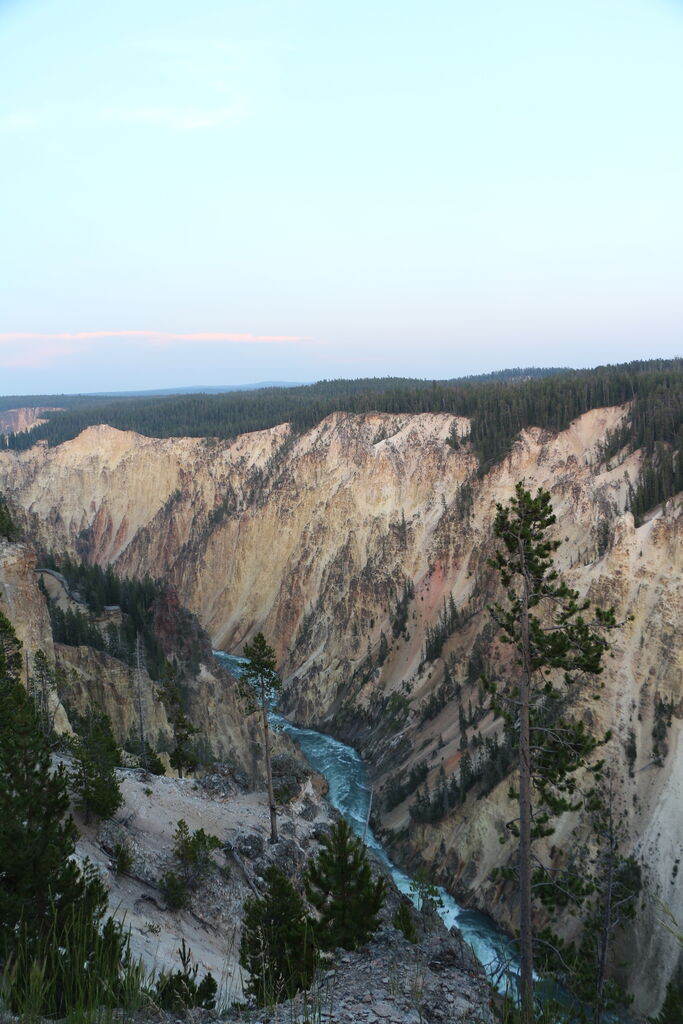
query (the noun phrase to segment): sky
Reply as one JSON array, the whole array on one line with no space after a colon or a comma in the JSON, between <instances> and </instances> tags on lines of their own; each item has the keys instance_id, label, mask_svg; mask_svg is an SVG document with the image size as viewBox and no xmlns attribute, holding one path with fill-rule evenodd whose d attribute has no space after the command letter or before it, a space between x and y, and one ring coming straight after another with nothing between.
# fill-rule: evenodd
<instances>
[{"instance_id":1,"label":"sky","mask_svg":"<svg viewBox=\"0 0 683 1024\"><path fill-rule=\"evenodd\" d=\"M512 366L581 365L683 355L683 0L192 0L0 0L0 394L59 393L389 375L446 378Z\"/></svg>"}]
</instances>

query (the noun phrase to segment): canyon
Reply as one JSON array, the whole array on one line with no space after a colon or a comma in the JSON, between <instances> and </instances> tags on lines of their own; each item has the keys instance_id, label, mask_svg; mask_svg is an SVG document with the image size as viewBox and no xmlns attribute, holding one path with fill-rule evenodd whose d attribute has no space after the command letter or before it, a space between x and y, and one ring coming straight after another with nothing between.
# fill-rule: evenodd
<instances>
[{"instance_id":1,"label":"canyon","mask_svg":"<svg viewBox=\"0 0 683 1024\"><path fill-rule=\"evenodd\" d=\"M409 811L415 790L390 807L386 798L391 779L407 779L416 769L432 792L460 769L464 736L475 759L480 743L499 729L480 689L480 671L504 679L510 656L498 642L487 607L501 595L489 561L496 504L508 500L517 481L549 490L555 512L556 566L568 584L599 605L614 607L618 623L597 695L590 683L573 694L574 708L595 733L613 732L606 751L618 782L618 802L627 822L629 850L643 863L644 891L623 954L636 1013L652 1013L680 962L680 948L662 923L665 907L683 921L683 893L676 879L683 852L683 669L681 569L683 504L679 497L652 511L638 527L627 508L630 485L638 479L641 455L625 451L603 461L604 442L628 414L625 406L588 411L558 435L533 428L523 431L509 456L483 474L468 442L469 420L445 414L334 414L300 435L286 424L226 441L200 438L152 438L99 425L52 449L41 443L24 452L0 451L0 490L28 535L41 547L113 567L122 575L159 577L175 586L182 602L197 615L216 648L235 653L260 629L276 649L285 686L284 709L297 724L319 728L354 744L367 760L375 785L374 816L395 857L414 867L424 866L448 890L509 928L515 916L513 887L492 879L493 870L509 863L512 843L501 842L514 811L504 779L481 799L469 798L435 823L413 823ZM54 649L28 548L1 544L5 605L29 653L40 647L74 671L76 693L96 687L104 667ZM213 748L249 772L250 737L225 681L205 667L192 693L193 719L210 735ZM580 815L566 814L546 847L569 848L586 841L587 825ZM133 705L129 682L122 680L99 696L113 717ZM652 736L661 704L671 707L670 723L656 748ZM442 636L439 651L427 660L424 641L437 629Z\"/></svg>"}]
</instances>

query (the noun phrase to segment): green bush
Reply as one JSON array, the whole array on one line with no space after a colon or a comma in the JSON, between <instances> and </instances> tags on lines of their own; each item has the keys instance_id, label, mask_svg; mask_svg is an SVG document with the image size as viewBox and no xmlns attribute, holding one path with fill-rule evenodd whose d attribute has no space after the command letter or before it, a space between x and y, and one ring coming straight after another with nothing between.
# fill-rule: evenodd
<instances>
[{"instance_id":1,"label":"green bush","mask_svg":"<svg viewBox=\"0 0 683 1024\"><path fill-rule=\"evenodd\" d=\"M185 820L179 819L174 836L175 843L173 853L176 869L166 872L160 880L160 887L171 909L183 909L189 906L192 894L210 869L212 852L220 848L220 841L216 836L206 833L202 828L191 833Z\"/></svg>"},{"instance_id":2,"label":"green bush","mask_svg":"<svg viewBox=\"0 0 683 1024\"><path fill-rule=\"evenodd\" d=\"M394 917L392 922L395 928L401 931L406 939L412 943L417 943L418 939L417 931L413 919L410 902L407 900L402 900Z\"/></svg>"},{"instance_id":3,"label":"green bush","mask_svg":"<svg viewBox=\"0 0 683 1024\"><path fill-rule=\"evenodd\" d=\"M386 884L382 877L374 881L364 845L355 836L344 819L338 821L322 842L322 848L317 856L309 861L305 875L306 895L320 916L315 929L320 949L333 949L341 946L350 950L356 949L370 939L379 925L378 914L385 900Z\"/></svg>"},{"instance_id":4,"label":"green bush","mask_svg":"<svg viewBox=\"0 0 683 1024\"><path fill-rule=\"evenodd\" d=\"M304 902L287 877L272 865L265 873L268 888L263 898L248 899L244 905L244 920L240 952L240 964L248 970L250 977L246 991L253 996L259 1006L270 1005L293 997L297 991L308 989L312 981L317 963L313 923L306 913Z\"/></svg>"},{"instance_id":5,"label":"green bush","mask_svg":"<svg viewBox=\"0 0 683 1024\"><path fill-rule=\"evenodd\" d=\"M195 887L208 871L211 863L211 853L220 848L220 841L216 836L206 833L202 828L190 833L186 821L179 819L174 837L175 841L174 856L190 888Z\"/></svg>"},{"instance_id":6,"label":"green bush","mask_svg":"<svg viewBox=\"0 0 683 1024\"><path fill-rule=\"evenodd\" d=\"M169 907L173 910L177 910L186 909L190 903L190 890L184 876L176 872L170 871L164 874L161 879L159 884L163 895Z\"/></svg>"},{"instance_id":7,"label":"green bush","mask_svg":"<svg viewBox=\"0 0 683 1024\"><path fill-rule=\"evenodd\" d=\"M211 1010L215 1008L217 984L211 973L208 973L197 983L198 965L191 966L191 952L186 946L184 938L178 951L182 968L174 973L162 972L157 981L153 996L154 1001L160 1009L176 1013L192 1008L198 1007Z\"/></svg>"},{"instance_id":8,"label":"green bush","mask_svg":"<svg viewBox=\"0 0 683 1024\"><path fill-rule=\"evenodd\" d=\"M114 846L114 868L117 875L124 875L129 873L133 864L133 856L128 846L123 843L116 843Z\"/></svg>"}]
</instances>

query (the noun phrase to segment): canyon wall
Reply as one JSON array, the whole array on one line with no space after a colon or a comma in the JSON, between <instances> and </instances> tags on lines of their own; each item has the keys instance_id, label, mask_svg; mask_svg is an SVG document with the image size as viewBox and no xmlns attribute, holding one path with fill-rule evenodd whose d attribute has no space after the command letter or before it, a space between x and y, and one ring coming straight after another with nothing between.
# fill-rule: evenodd
<instances>
[{"instance_id":1,"label":"canyon wall","mask_svg":"<svg viewBox=\"0 0 683 1024\"><path fill-rule=\"evenodd\" d=\"M51 411L58 411L58 407L22 407L18 408L0 411L0 435L23 432L47 422L44 413Z\"/></svg>"},{"instance_id":2,"label":"canyon wall","mask_svg":"<svg viewBox=\"0 0 683 1024\"><path fill-rule=\"evenodd\" d=\"M483 799L469 799L435 824L414 825L408 812L415 792L388 809L387 784L420 766L430 790L459 770L465 738L473 759L498 728L479 688L481 667L503 679L508 666L485 609L497 595L496 578L488 566L496 502L506 502L518 480L549 489L556 514L557 567L569 584L601 605L614 605L618 619L597 702L589 685L576 691L573 703L593 730L614 730L607 752L619 781L618 803L628 818L630 850L642 857L647 885L629 943L630 983L639 1013L656 1007L681 952L661 924L660 900L683 921L683 893L676 881L683 850L683 739L683 675L680 499L658 509L637 529L626 507L629 488L639 473L639 453L600 460L606 433L622 422L623 407L588 412L557 437L533 428L524 432L507 459L481 476L467 441L468 421L447 415L333 415L298 437L285 425L225 442L200 439L155 439L98 426L51 450L43 444L23 453L0 452L0 486L18 517L44 546L115 567L121 574L158 576L175 583L183 602L196 613L218 647L235 652L260 628L276 648L286 684L285 706L299 723L318 726L356 743L369 760L376 787L375 812L396 853L408 862L426 862L441 883L509 926L515 914L511 887L490 881L491 869L508 861L511 843L499 843L514 812L502 782ZM584 823L566 814L551 842L561 848L583 841ZM656 750L652 734L662 702L672 708L671 723ZM425 636L446 622L440 656L425 660ZM445 698L455 682L458 702Z\"/></svg>"},{"instance_id":3,"label":"canyon wall","mask_svg":"<svg viewBox=\"0 0 683 1024\"><path fill-rule=\"evenodd\" d=\"M33 545L0 540L0 611L9 619L22 646L22 682L32 688L35 676L34 657L41 649L57 671L56 685L46 694L51 720L58 733L71 733L73 715L85 715L91 707L103 711L110 718L116 740L121 744L139 736L141 713L145 734L157 749L167 749L172 737L172 730L158 686L143 668L138 675L124 662L86 646L76 647L53 643L47 602L38 585L37 560ZM211 656L201 664L196 675L184 679L188 713L217 758L232 765L241 779L252 785L262 785L264 773L256 735L257 723L251 719L246 721L237 690L236 680L219 666Z\"/></svg>"}]
</instances>

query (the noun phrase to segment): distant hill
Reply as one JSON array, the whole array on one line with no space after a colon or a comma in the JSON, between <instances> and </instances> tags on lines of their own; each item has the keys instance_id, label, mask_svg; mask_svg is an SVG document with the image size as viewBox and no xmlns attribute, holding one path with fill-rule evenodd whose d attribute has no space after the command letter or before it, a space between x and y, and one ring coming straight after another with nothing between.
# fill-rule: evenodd
<instances>
[{"instance_id":1,"label":"distant hill","mask_svg":"<svg viewBox=\"0 0 683 1024\"><path fill-rule=\"evenodd\" d=\"M162 389L126 391L87 392L75 394L43 395L8 395L0 396L0 411L23 408L43 407L48 405L58 406L63 409L92 404L94 400L106 399L111 400L124 400L132 398L196 394L219 394L240 391L250 391L268 388L287 388L305 386L300 382L267 381L246 384L208 385L200 385Z\"/></svg>"},{"instance_id":2,"label":"distant hill","mask_svg":"<svg viewBox=\"0 0 683 1024\"><path fill-rule=\"evenodd\" d=\"M305 386L302 382L267 381L245 384L213 385L200 385L162 389L158 389L118 392L92 392L87 395L98 398L103 397L113 398L146 397L192 394L219 394L237 391L249 391L267 388L287 388Z\"/></svg>"}]
</instances>

